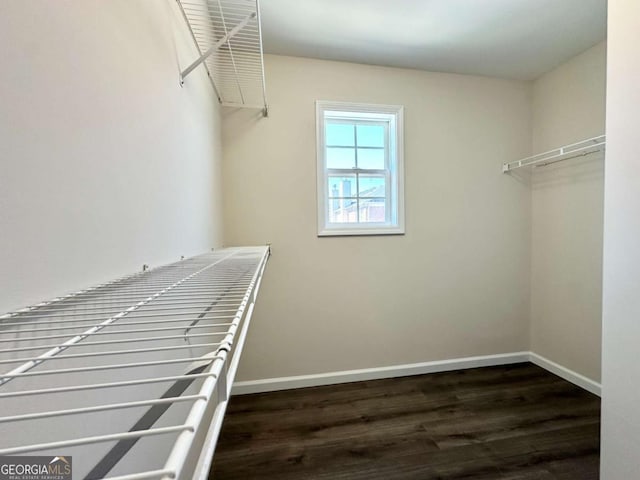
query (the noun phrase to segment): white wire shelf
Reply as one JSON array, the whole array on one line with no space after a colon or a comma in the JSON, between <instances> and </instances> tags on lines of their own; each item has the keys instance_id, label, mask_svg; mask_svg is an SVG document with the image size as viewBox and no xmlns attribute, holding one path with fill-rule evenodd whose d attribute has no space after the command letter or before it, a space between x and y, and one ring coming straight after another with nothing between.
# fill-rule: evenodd
<instances>
[{"instance_id":1,"label":"white wire shelf","mask_svg":"<svg viewBox=\"0 0 640 480\"><path fill-rule=\"evenodd\" d=\"M562 161L585 156L604 151L606 147L606 136L602 135L568 145L546 152L508 163L503 164L502 172L505 173L524 167L541 167L553 164Z\"/></svg>"},{"instance_id":2,"label":"white wire shelf","mask_svg":"<svg viewBox=\"0 0 640 480\"><path fill-rule=\"evenodd\" d=\"M268 246L223 249L119 279L113 282L0 316L0 455L38 454L72 457L74 478L131 480L147 478L188 480L206 478L269 252Z\"/></svg>"},{"instance_id":3,"label":"white wire shelf","mask_svg":"<svg viewBox=\"0 0 640 480\"><path fill-rule=\"evenodd\" d=\"M203 64L212 82L213 87L221 104L227 106L262 109L264 117L268 115L261 29L259 0L177 0L198 50L199 56L181 72L181 83L194 70Z\"/></svg>"}]
</instances>

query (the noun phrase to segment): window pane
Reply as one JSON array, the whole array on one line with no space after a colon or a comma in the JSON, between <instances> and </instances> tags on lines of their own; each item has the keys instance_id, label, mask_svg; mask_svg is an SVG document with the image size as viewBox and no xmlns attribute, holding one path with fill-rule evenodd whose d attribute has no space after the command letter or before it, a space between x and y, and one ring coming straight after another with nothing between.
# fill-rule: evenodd
<instances>
[{"instance_id":1,"label":"window pane","mask_svg":"<svg viewBox=\"0 0 640 480\"><path fill-rule=\"evenodd\" d=\"M362 223L381 223L386 221L386 203L385 198L361 198L359 202L359 221Z\"/></svg>"},{"instance_id":2,"label":"window pane","mask_svg":"<svg viewBox=\"0 0 640 480\"><path fill-rule=\"evenodd\" d=\"M325 125L326 145L331 146L355 146L355 139L354 134L355 130L353 124L333 123L327 121Z\"/></svg>"},{"instance_id":3,"label":"window pane","mask_svg":"<svg viewBox=\"0 0 640 480\"><path fill-rule=\"evenodd\" d=\"M359 175L359 197L386 197L385 178L380 176L373 176Z\"/></svg>"},{"instance_id":4,"label":"window pane","mask_svg":"<svg viewBox=\"0 0 640 480\"><path fill-rule=\"evenodd\" d=\"M385 169L385 153L384 149L364 149L358 148L358 167L364 169Z\"/></svg>"},{"instance_id":5,"label":"window pane","mask_svg":"<svg viewBox=\"0 0 640 480\"><path fill-rule=\"evenodd\" d=\"M399 147L402 143L402 107L390 105L381 106L316 101L317 156L318 236L347 235L391 234L404 233L404 223L403 202L398 200L403 193L403 154Z\"/></svg>"},{"instance_id":6,"label":"window pane","mask_svg":"<svg viewBox=\"0 0 640 480\"><path fill-rule=\"evenodd\" d=\"M339 199L333 198L328 198L329 216L329 222L334 223L357 223L358 220L357 215L358 215L357 208L358 203L356 198L343 198Z\"/></svg>"},{"instance_id":7,"label":"window pane","mask_svg":"<svg viewBox=\"0 0 640 480\"><path fill-rule=\"evenodd\" d=\"M326 152L326 158L327 168L333 169L354 168L355 166L355 148L335 148L327 147Z\"/></svg>"},{"instance_id":8,"label":"window pane","mask_svg":"<svg viewBox=\"0 0 640 480\"><path fill-rule=\"evenodd\" d=\"M353 176L329 176L328 181L328 189L329 197L348 197L357 196L356 178L354 174Z\"/></svg>"},{"instance_id":9,"label":"window pane","mask_svg":"<svg viewBox=\"0 0 640 480\"><path fill-rule=\"evenodd\" d=\"M357 125L356 129L357 133L358 146L377 147L385 147L385 128L381 125Z\"/></svg>"}]
</instances>

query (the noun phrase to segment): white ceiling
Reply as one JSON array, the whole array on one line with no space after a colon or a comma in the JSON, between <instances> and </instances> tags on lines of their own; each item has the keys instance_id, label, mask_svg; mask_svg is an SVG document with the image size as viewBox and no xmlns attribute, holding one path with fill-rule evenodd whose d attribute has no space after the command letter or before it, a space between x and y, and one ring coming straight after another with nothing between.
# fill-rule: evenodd
<instances>
[{"instance_id":1,"label":"white ceiling","mask_svg":"<svg viewBox=\"0 0 640 480\"><path fill-rule=\"evenodd\" d=\"M448 72L485 75L528 80L535 78L606 38L606 0L261 0L264 52L269 53Z\"/></svg>"}]
</instances>

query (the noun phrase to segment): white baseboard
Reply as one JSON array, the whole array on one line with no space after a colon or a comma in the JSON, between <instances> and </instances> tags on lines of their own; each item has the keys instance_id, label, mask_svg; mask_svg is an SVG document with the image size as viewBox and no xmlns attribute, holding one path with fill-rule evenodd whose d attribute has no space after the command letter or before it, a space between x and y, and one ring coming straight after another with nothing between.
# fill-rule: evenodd
<instances>
[{"instance_id":1,"label":"white baseboard","mask_svg":"<svg viewBox=\"0 0 640 480\"><path fill-rule=\"evenodd\" d=\"M380 379L434 373L464 369L520 363L529 361L596 395L601 396L601 384L533 352L515 352L503 354L469 357L446 360L345 371L330 372L319 374L273 378L259 380L235 382L232 389L232 395L237 395L268 392L291 389Z\"/></svg>"},{"instance_id":2,"label":"white baseboard","mask_svg":"<svg viewBox=\"0 0 640 480\"><path fill-rule=\"evenodd\" d=\"M563 366L537 354L533 352L530 352L529 357L529 361L570 382L598 396L601 396L601 384Z\"/></svg>"},{"instance_id":3,"label":"white baseboard","mask_svg":"<svg viewBox=\"0 0 640 480\"><path fill-rule=\"evenodd\" d=\"M237 395L268 392L282 390L353 382L433 373L481 367L520 363L529 361L530 352L517 352L511 353L461 358L446 360L354 370L331 372L319 374L274 378L259 380L235 382L232 389L232 395Z\"/></svg>"}]
</instances>

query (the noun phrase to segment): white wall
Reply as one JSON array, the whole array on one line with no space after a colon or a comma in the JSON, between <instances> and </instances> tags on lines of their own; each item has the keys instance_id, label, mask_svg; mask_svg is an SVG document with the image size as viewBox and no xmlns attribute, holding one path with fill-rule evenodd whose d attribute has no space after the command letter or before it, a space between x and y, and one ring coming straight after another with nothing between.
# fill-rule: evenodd
<instances>
[{"instance_id":1,"label":"white wall","mask_svg":"<svg viewBox=\"0 0 640 480\"><path fill-rule=\"evenodd\" d=\"M530 234L530 191L527 183L501 173L501 163L530 154L530 84L521 82L276 56L266 56L270 117L262 120L255 112L232 110L223 113L225 244L273 244L273 250L237 379L247 380L393 365L528 349ZM406 236L318 238L316 234L315 99L405 105Z\"/></svg>"},{"instance_id":2,"label":"white wall","mask_svg":"<svg viewBox=\"0 0 640 480\"><path fill-rule=\"evenodd\" d=\"M596 381L600 381L603 199L604 171L603 153L532 170L532 206L531 351ZM605 130L606 48L604 42L584 52L535 81L533 87L533 143L533 152L538 153L603 134Z\"/></svg>"},{"instance_id":3,"label":"white wall","mask_svg":"<svg viewBox=\"0 0 640 480\"><path fill-rule=\"evenodd\" d=\"M178 80L179 70L198 55L174 0L66 0L62 2L23 0L0 3L1 82L0 94L0 312L70 292L141 269L144 263L152 266L206 251L222 242L219 117L217 101L202 69L192 74L181 89Z\"/></svg>"},{"instance_id":4,"label":"white wall","mask_svg":"<svg viewBox=\"0 0 640 480\"><path fill-rule=\"evenodd\" d=\"M640 3L635 0L610 0L608 17L607 120L607 158L605 170L603 337L603 407L601 474L602 480L626 480L638 477L640 469L640 387L640 363L638 359L640 332L640 178L640 153L638 113L640 109L640 56L637 51L640 40Z\"/></svg>"}]
</instances>

